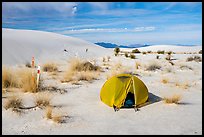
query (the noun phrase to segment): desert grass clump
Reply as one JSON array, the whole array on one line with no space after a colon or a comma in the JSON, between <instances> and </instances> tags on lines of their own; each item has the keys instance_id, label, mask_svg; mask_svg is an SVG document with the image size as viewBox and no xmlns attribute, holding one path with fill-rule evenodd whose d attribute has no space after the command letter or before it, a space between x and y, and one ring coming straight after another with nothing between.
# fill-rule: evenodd
<instances>
[{"instance_id":1,"label":"desert grass clump","mask_svg":"<svg viewBox=\"0 0 204 137\"><path fill-rule=\"evenodd\" d=\"M143 55L148 53L144 51L142 53Z\"/></svg>"},{"instance_id":2,"label":"desert grass clump","mask_svg":"<svg viewBox=\"0 0 204 137\"><path fill-rule=\"evenodd\" d=\"M181 95L175 95L177 94L173 95L172 97L164 97L163 99L165 103L170 104L174 103L175 104L179 104L179 103L181 99Z\"/></svg>"},{"instance_id":3,"label":"desert grass clump","mask_svg":"<svg viewBox=\"0 0 204 137\"><path fill-rule=\"evenodd\" d=\"M129 57L128 53L125 53L125 57L128 58Z\"/></svg>"},{"instance_id":4,"label":"desert grass clump","mask_svg":"<svg viewBox=\"0 0 204 137\"><path fill-rule=\"evenodd\" d=\"M201 50L197 53L202 54L202 50Z\"/></svg>"},{"instance_id":5,"label":"desert grass clump","mask_svg":"<svg viewBox=\"0 0 204 137\"><path fill-rule=\"evenodd\" d=\"M158 63L154 62L153 62L147 66L146 70L149 71L155 71L161 69L161 67Z\"/></svg>"},{"instance_id":6,"label":"desert grass clump","mask_svg":"<svg viewBox=\"0 0 204 137\"><path fill-rule=\"evenodd\" d=\"M18 83L17 76L16 76L14 71L13 70L9 68L4 66L3 68L2 66L2 88L3 88L18 87Z\"/></svg>"},{"instance_id":7,"label":"desert grass clump","mask_svg":"<svg viewBox=\"0 0 204 137\"><path fill-rule=\"evenodd\" d=\"M49 93L45 92L40 92L42 93L37 93L35 96L35 105L38 107L43 108L51 105L51 97Z\"/></svg>"},{"instance_id":8,"label":"desert grass clump","mask_svg":"<svg viewBox=\"0 0 204 137\"><path fill-rule=\"evenodd\" d=\"M98 74L95 72L88 71L86 72L81 72L77 73L75 79L76 77L75 81L81 81L79 80L88 81L96 80L97 79L99 74Z\"/></svg>"},{"instance_id":9,"label":"desert grass clump","mask_svg":"<svg viewBox=\"0 0 204 137\"><path fill-rule=\"evenodd\" d=\"M6 99L6 102L4 103L4 107L7 111L7 109L12 109L12 111L18 112L20 108L21 109L23 106L23 102L21 98L16 96L11 96L13 97L9 97L7 101Z\"/></svg>"},{"instance_id":10,"label":"desert grass clump","mask_svg":"<svg viewBox=\"0 0 204 137\"><path fill-rule=\"evenodd\" d=\"M58 71L58 69L57 64L51 62L43 64L42 68L44 72L54 72Z\"/></svg>"},{"instance_id":11,"label":"desert grass clump","mask_svg":"<svg viewBox=\"0 0 204 137\"><path fill-rule=\"evenodd\" d=\"M136 57L134 54L130 54L130 58L133 59L137 58Z\"/></svg>"},{"instance_id":12,"label":"desert grass clump","mask_svg":"<svg viewBox=\"0 0 204 137\"><path fill-rule=\"evenodd\" d=\"M132 53L141 53L138 49L134 49L133 51L132 49Z\"/></svg>"},{"instance_id":13,"label":"desert grass clump","mask_svg":"<svg viewBox=\"0 0 204 137\"><path fill-rule=\"evenodd\" d=\"M70 64L70 68L65 72L64 80L61 81L63 82L67 82L83 80L87 81L91 81L97 79L97 78L99 74L100 69L101 71L101 67L94 65L92 63L85 61L79 60L81 59L75 58L77 59L71 60Z\"/></svg>"},{"instance_id":14,"label":"desert grass clump","mask_svg":"<svg viewBox=\"0 0 204 137\"><path fill-rule=\"evenodd\" d=\"M18 79L20 79L19 82L20 87L22 88L24 92L28 92L35 93L37 92L37 76L36 72L34 72L30 69L27 68L26 70L26 68L21 70L18 72L20 78Z\"/></svg>"},{"instance_id":15,"label":"desert grass clump","mask_svg":"<svg viewBox=\"0 0 204 137\"><path fill-rule=\"evenodd\" d=\"M164 54L166 52L164 50L160 51L162 50L158 50L157 53L160 54Z\"/></svg>"},{"instance_id":16,"label":"desert grass clump","mask_svg":"<svg viewBox=\"0 0 204 137\"><path fill-rule=\"evenodd\" d=\"M117 56L119 54L120 50L119 46L118 48L117 46L114 50L115 56Z\"/></svg>"},{"instance_id":17,"label":"desert grass clump","mask_svg":"<svg viewBox=\"0 0 204 137\"><path fill-rule=\"evenodd\" d=\"M191 61L200 62L202 61L202 58L199 56L190 56L192 57L188 57L186 60L187 62Z\"/></svg>"},{"instance_id":18,"label":"desert grass clump","mask_svg":"<svg viewBox=\"0 0 204 137\"><path fill-rule=\"evenodd\" d=\"M45 116L47 119L52 119L52 114L53 108L50 106L49 105L46 109Z\"/></svg>"},{"instance_id":19,"label":"desert grass clump","mask_svg":"<svg viewBox=\"0 0 204 137\"><path fill-rule=\"evenodd\" d=\"M167 78L162 78L161 82L164 84L167 84L169 81L169 79Z\"/></svg>"},{"instance_id":20,"label":"desert grass clump","mask_svg":"<svg viewBox=\"0 0 204 137\"><path fill-rule=\"evenodd\" d=\"M29 68L31 68L31 63L30 62L26 62L25 66Z\"/></svg>"},{"instance_id":21,"label":"desert grass clump","mask_svg":"<svg viewBox=\"0 0 204 137\"><path fill-rule=\"evenodd\" d=\"M64 121L63 117L64 119L64 117L61 113L57 112L53 113L54 112L52 107L50 106L49 105L46 109L45 115L46 119L54 121L54 122L60 124L58 123L63 123Z\"/></svg>"}]
</instances>

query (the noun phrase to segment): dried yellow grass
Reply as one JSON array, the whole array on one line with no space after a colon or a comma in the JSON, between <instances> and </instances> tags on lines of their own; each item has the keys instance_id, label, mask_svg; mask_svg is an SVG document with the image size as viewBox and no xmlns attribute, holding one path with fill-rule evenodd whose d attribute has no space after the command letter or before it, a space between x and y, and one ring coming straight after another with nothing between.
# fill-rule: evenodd
<instances>
[{"instance_id":1,"label":"dried yellow grass","mask_svg":"<svg viewBox=\"0 0 204 137\"><path fill-rule=\"evenodd\" d=\"M49 72L54 72L58 71L58 68L56 63L52 62L50 62L43 64L42 68L44 70L42 71Z\"/></svg>"},{"instance_id":2,"label":"dried yellow grass","mask_svg":"<svg viewBox=\"0 0 204 137\"><path fill-rule=\"evenodd\" d=\"M23 69L22 69L18 72L19 76L20 81L19 79L19 86L24 90L22 91L27 92L36 93L37 91L37 76L36 72L33 72L32 69L27 68Z\"/></svg>"},{"instance_id":3,"label":"dried yellow grass","mask_svg":"<svg viewBox=\"0 0 204 137\"><path fill-rule=\"evenodd\" d=\"M45 118L46 117L48 119L52 119L52 114L53 108L49 106L46 108Z\"/></svg>"},{"instance_id":4,"label":"dried yellow grass","mask_svg":"<svg viewBox=\"0 0 204 137\"><path fill-rule=\"evenodd\" d=\"M163 99L165 103L170 104L174 103L175 104L179 104L179 103L181 99L181 95L174 95L171 97L164 97Z\"/></svg>"},{"instance_id":5,"label":"dried yellow grass","mask_svg":"<svg viewBox=\"0 0 204 137\"><path fill-rule=\"evenodd\" d=\"M23 108L23 102L21 98L17 96L12 96L7 99L9 100L6 100L4 104L4 108L7 110L8 109L12 109L14 111L18 111L18 108L19 110L22 106Z\"/></svg>"},{"instance_id":6,"label":"dried yellow grass","mask_svg":"<svg viewBox=\"0 0 204 137\"><path fill-rule=\"evenodd\" d=\"M167 78L162 78L161 82L164 84L167 84L169 81L169 79Z\"/></svg>"},{"instance_id":7,"label":"dried yellow grass","mask_svg":"<svg viewBox=\"0 0 204 137\"><path fill-rule=\"evenodd\" d=\"M87 81L91 81L97 79L99 75L100 67L98 66L96 66L90 63L91 62L84 61L78 58L75 58L70 61L70 68L65 72L64 79L63 78L62 82L70 82L74 81L76 82L82 80Z\"/></svg>"},{"instance_id":8,"label":"dried yellow grass","mask_svg":"<svg viewBox=\"0 0 204 137\"><path fill-rule=\"evenodd\" d=\"M54 112L52 107L50 106L49 105L46 109L45 116L46 118L51 120L57 123L62 123L64 121L63 117L64 117L60 112L56 111Z\"/></svg>"},{"instance_id":9,"label":"dried yellow grass","mask_svg":"<svg viewBox=\"0 0 204 137\"><path fill-rule=\"evenodd\" d=\"M2 69L2 88L5 88L18 87L18 83L17 76L14 71L13 69L3 66Z\"/></svg>"},{"instance_id":10,"label":"dried yellow grass","mask_svg":"<svg viewBox=\"0 0 204 137\"><path fill-rule=\"evenodd\" d=\"M35 96L35 105L42 108L45 107L52 105L51 104L51 95L47 92L39 92L41 93L37 93Z\"/></svg>"}]
</instances>

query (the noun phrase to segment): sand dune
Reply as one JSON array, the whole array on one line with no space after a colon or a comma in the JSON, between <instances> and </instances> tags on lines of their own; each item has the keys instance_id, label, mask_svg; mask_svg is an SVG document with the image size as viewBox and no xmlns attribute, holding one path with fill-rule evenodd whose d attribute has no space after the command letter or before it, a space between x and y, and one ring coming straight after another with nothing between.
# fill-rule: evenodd
<instances>
[{"instance_id":1,"label":"sand dune","mask_svg":"<svg viewBox=\"0 0 204 137\"><path fill-rule=\"evenodd\" d=\"M150 45L152 46L137 48L141 51L151 51L155 52L159 50L163 50L169 52L167 51L180 52L199 52L202 48L202 46L185 46L169 45ZM136 48L123 48L124 51L131 51Z\"/></svg>"},{"instance_id":2,"label":"sand dune","mask_svg":"<svg viewBox=\"0 0 204 137\"><path fill-rule=\"evenodd\" d=\"M37 62L41 63L47 60L56 60L61 61L66 60L70 57L79 56L77 57L86 58L91 58L95 57L96 58L100 56L104 55L108 53L106 49L89 42L76 38L62 35L53 33L47 32L28 30L3 29L2 30L2 52L2 60L3 64L13 65L18 64L25 64L28 60L30 63L30 61L33 55L35 57ZM65 52L64 50L65 49L69 52ZM86 49L88 49L88 52L86 52ZM96 52L96 51L100 51L101 52Z\"/></svg>"}]
</instances>

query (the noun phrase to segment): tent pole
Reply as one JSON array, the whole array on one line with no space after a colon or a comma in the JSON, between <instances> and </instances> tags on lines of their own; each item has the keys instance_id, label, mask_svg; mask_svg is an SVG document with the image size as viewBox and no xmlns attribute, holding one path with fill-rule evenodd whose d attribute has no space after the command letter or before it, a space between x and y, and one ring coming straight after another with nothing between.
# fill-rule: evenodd
<instances>
[{"instance_id":1,"label":"tent pole","mask_svg":"<svg viewBox=\"0 0 204 137\"><path fill-rule=\"evenodd\" d=\"M132 77L133 87L134 93L135 105L134 107L135 111L137 110L136 105L136 99L135 95L136 97L135 86L133 75Z\"/></svg>"}]
</instances>

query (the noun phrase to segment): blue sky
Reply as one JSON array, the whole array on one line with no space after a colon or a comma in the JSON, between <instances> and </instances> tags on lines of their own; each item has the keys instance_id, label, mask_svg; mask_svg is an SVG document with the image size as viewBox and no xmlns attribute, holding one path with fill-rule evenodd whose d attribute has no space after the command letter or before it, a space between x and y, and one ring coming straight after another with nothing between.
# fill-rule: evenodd
<instances>
[{"instance_id":1,"label":"blue sky","mask_svg":"<svg viewBox=\"0 0 204 137\"><path fill-rule=\"evenodd\" d=\"M146 44L177 44L200 45L202 44L202 2L2 2L2 28L9 28L22 29L37 30L53 32L76 37L92 42L110 42L122 45L137 44L135 43Z\"/></svg>"}]
</instances>

